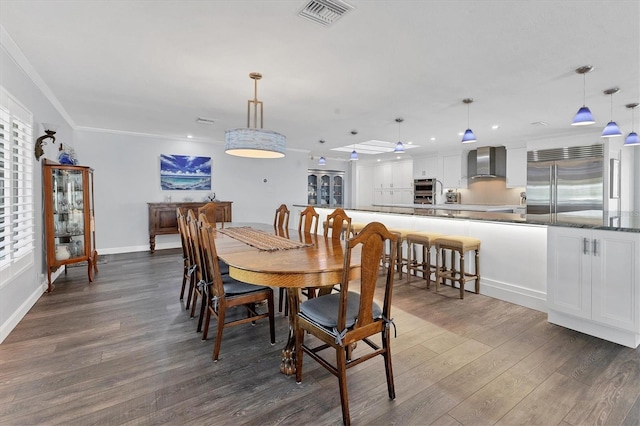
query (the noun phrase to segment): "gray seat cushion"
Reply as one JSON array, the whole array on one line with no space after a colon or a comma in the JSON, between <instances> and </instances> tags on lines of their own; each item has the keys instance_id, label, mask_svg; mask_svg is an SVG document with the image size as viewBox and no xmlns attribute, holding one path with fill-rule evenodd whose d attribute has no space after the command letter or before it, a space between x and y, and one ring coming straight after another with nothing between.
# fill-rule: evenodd
<instances>
[{"instance_id":1,"label":"gray seat cushion","mask_svg":"<svg viewBox=\"0 0 640 426\"><path fill-rule=\"evenodd\" d=\"M268 287L249 284L235 280L228 275L223 275L222 278L225 295L229 296L245 294L264 290L270 288Z\"/></svg>"},{"instance_id":2,"label":"gray seat cushion","mask_svg":"<svg viewBox=\"0 0 640 426\"><path fill-rule=\"evenodd\" d=\"M224 262L220 260L219 259L219 263L221 275L228 275L229 273L229 265Z\"/></svg>"},{"instance_id":3,"label":"gray seat cushion","mask_svg":"<svg viewBox=\"0 0 640 426\"><path fill-rule=\"evenodd\" d=\"M327 295L310 299L304 302L300 306L300 315L312 322L333 330L337 325L340 295L339 292ZM360 294L353 292L348 292L347 303L346 328L350 328L355 324L358 314L360 299ZM372 312L374 319L382 317L382 309L375 303L373 303Z\"/></svg>"}]
</instances>

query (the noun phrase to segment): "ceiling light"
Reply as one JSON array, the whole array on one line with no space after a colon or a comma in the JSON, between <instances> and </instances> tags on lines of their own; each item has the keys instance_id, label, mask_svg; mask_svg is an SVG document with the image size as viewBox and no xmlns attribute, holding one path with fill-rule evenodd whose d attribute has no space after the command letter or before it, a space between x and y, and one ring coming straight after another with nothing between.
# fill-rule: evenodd
<instances>
[{"instance_id":1,"label":"ceiling light","mask_svg":"<svg viewBox=\"0 0 640 426\"><path fill-rule=\"evenodd\" d=\"M619 91L619 88L615 87L610 89L605 90L603 93L611 97L611 118L609 122L604 129L601 135L601 137L607 138L621 136L622 133L617 125L613 120L613 95Z\"/></svg>"},{"instance_id":2,"label":"ceiling light","mask_svg":"<svg viewBox=\"0 0 640 426\"><path fill-rule=\"evenodd\" d=\"M326 165L326 161L324 157L322 156L319 158L318 165L322 166Z\"/></svg>"},{"instance_id":3,"label":"ceiling light","mask_svg":"<svg viewBox=\"0 0 640 426\"><path fill-rule=\"evenodd\" d=\"M592 71L593 67L589 65L576 68L575 72L583 75L583 106L579 109L574 118L572 124L574 126L578 126L594 124L595 122L591 112L587 106L586 108L586 73Z\"/></svg>"},{"instance_id":4,"label":"ceiling light","mask_svg":"<svg viewBox=\"0 0 640 426\"><path fill-rule=\"evenodd\" d=\"M248 100L247 121L247 128L240 128L226 131L225 136L225 152L231 155L254 158L281 158L285 156L286 146L286 137L279 133L262 129L263 125L263 103L257 99L257 81L262 78L262 74L254 72L249 74L249 77L254 80L254 100ZM253 127L250 127L251 109L253 105ZM258 106L260 114L260 129L257 128Z\"/></svg>"},{"instance_id":5,"label":"ceiling light","mask_svg":"<svg viewBox=\"0 0 640 426\"><path fill-rule=\"evenodd\" d=\"M193 137L193 135L189 134L186 136L188 139L192 139Z\"/></svg>"},{"instance_id":6,"label":"ceiling light","mask_svg":"<svg viewBox=\"0 0 640 426\"><path fill-rule=\"evenodd\" d=\"M354 143L353 148L354 148L350 155L349 161L355 161L359 160L358 155L355 149L355 145ZM357 130L353 130L352 129L351 134L355 136L358 133Z\"/></svg>"},{"instance_id":7,"label":"ceiling light","mask_svg":"<svg viewBox=\"0 0 640 426\"><path fill-rule=\"evenodd\" d=\"M472 98L467 98L462 101L467 105L468 113L468 123L467 130L465 131L461 142L464 143L471 143L476 142L476 137L472 130L470 129L469 122L469 114L470 104L474 102Z\"/></svg>"},{"instance_id":8,"label":"ceiling light","mask_svg":"<svg viewBox=\"0 0 640 426\"><path fill-rule=\"evenodd\" d=\"M494 130L500 129L499 128L500 126L498 125L492 125L491 129Z\"/></svg>"},{"instance_id":9,"label":"ceiling light","mask_svg":"<svg viewBox=\"0 0 640 426\"><path fill-rule=\"evenodd\" d=\"M640 145L640 139L638 135L634 130L634 109L640 104L636 103L626 104L627 108L631 109L632 119L632 123L631 132L627 136L625 140L624 146L629 146Z\"/></svg>"},{"instance_id":10,"label":"ceiling light","mask_svg":"<svg viewBox=\"0 0 640 426\"><path fill-rule=\"evenodd\" d=\"M394 150L394 153L401 154L401 153L405 153L405 149L404 146L401 141L400 134L400 128L402 121L403 123L403 118L396 118L395 120L398 124L398 141Z\"/></svg>"},{"instance_id":11,"label":"ceiling light","mask_svg":"<svg viewBox=\"0 0 640 426\"><path fill-rule=\"evenodd\" d=\"M437 139L435 137L431 137L430 139L431 141L435 141Z\"/></svg>"}]
</instances>

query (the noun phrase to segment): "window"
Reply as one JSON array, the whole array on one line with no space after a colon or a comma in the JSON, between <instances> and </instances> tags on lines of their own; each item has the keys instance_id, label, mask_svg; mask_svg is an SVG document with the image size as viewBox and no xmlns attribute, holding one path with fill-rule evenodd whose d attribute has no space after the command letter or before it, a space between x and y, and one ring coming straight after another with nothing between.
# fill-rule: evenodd
<instances>
[{"instance_id":1,"label":"window","mask_svg":"<svg viewBox=\"0 0 640 426\"><path fill-rule=\"evenodd\" d=\"M25 268L33 263L34 243L33 157L32 115L9 95L4 89L0 86L0 277L0 283L7 281L19 273Z\"/></svg>"}]
</instances>

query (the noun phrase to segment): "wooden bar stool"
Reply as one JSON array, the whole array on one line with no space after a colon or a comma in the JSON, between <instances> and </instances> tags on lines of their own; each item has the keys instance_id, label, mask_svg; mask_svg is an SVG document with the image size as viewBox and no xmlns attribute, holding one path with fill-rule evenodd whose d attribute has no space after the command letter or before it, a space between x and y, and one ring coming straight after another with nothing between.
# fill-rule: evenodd
<instances>
[{"instance_id":1,"label":"wooden bar stool","mask_svg":"<svg viewBox=\"0 0 640 426\"><path fill-rule=\"evenodd\" d=\"M411 278L411 271L417 277L420 271L423 278L427 283L427 288L430 288L431 280L431 273L436 273L436 265L431 263L431 248L435 246L435 240L440 237L444 237L444 234L426 231L415 231L406 236L408 254L407 271L407 283L409 283ZM422 251L422 256L419 261L417 255L418 245Z\"/></svg>"},{"instance_id":2,"label":"wooden bar stool","mask_svg":"<svg viewBox=\"0 0 640 426\"><path fill-rule=\"evenodd\" d=\"M413 229L399 228L388 228L389 231L395 234L399 237L397 241L397 252L396 265L397 271L399 275L399 279L402 279L403 267L408 265L409 259L408 260L409 255L407 250L407 254L406 257L403 250L403 246L407 236L408 235L417 231ZM386 248L383 254L382 259L383 265L387 264L389 260L389 254L391 251Z\"/></svg>"},{"instance_id":3,"label":"wooden bar stool","mask_svg":"<svg viewBox=\"0 0 640 426\"><path fill-rule=\"evenodd\" d=\"M480 240L472 237L464 236L446 235L435 240L437 254L436 269L436 292L438 292L440 283L446 279L450 280L453 288L455 285L455 281L458 281L460 288L460 298L464 299L465 285L467 281L475 280L475 293L478 294L480 285L480 259L479 255L480 249ZM475 251L475 273L471 273L465 270L465 253L470 251ZM450 258L451 264L449 269L446 268L445 261L445 250L449 250L451 254ZM459 254L459 270L456 269L455 258L455 253Z\"/></svg>"},{"instance_id":4,"label":"wooden bar stool","mask_svg":"<svg viewBox=\"0 0 640 426\"><path fill-rule=\"evenodd\" d=\"M350 229L352 236L355 236L368 224L366 223L352 222L351 225L351 229Z\"/></svg>"}]
</instances>

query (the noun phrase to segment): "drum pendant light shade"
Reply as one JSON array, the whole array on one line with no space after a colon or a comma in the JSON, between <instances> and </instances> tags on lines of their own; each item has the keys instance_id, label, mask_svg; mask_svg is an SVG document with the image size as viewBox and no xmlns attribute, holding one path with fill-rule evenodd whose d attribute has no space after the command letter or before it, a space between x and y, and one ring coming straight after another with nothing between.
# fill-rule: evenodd
<instances>
[{"instance_id":1,"label":"drum pendant light shade","mask_svg":"<svg viewBox=\"0 0 640 426\"><path fill-rule=\"evenodd\" d=\"M593 67L589 65L575 69L576 73L583 75L583 105L578 111L574 117L572 124L574 126L579 126L590 125L595 123L593 116L589 108L585 105L586 99L586 73L587 73L593 70Z\"/></svg>"},{"instance_id":2,"label":"drum pendant light shade","mask_svg":"<svg viewBox=\"0 0 640 426\"><path fill-rule=\"evenodd\" d=\"M619 88L615 87L614 88L608 89L604 91L604 94L609 95L611 99L611 118L610 120L602 132L601 137L608 138L622 136L622 132L620 130L618 126L613 119L613 95L619 91Z\"/></svg>"},{"instance_id":3,"label":"drum pendant light shade","mask_svg":"<svg viewBox=\"0 0 640 426\"><path fill-rule=\"evenodd\" d=\"M626 104L627 108L631 109L632 119L632 127L630 132L625 139L624 146L631 146L640 145L640 139L637 134L634 130L634 109L640 104L636 103Z\"/></svg>"},{"instance_id":4,"label":"drum pendant light shade","mask_svg":"<svg viewBox=\"0 0 640 426\"><path fill-rule=\"evenodd\" d=\"M253 72L249 74L249 77L254 80L254 100L248 100L247 121L247 128L239 128L225 131L225 152L230 155L254 158L281 158L285 156L286 148L286 137L279 133L272 131L262 129L263 125L263 103L257 99L257 81L262 78L262 74ZM252 108L253 110L253 127L250 126ZM260 129L257 124L258 112L260 116Z\"/></svg>"}]
</instances>

